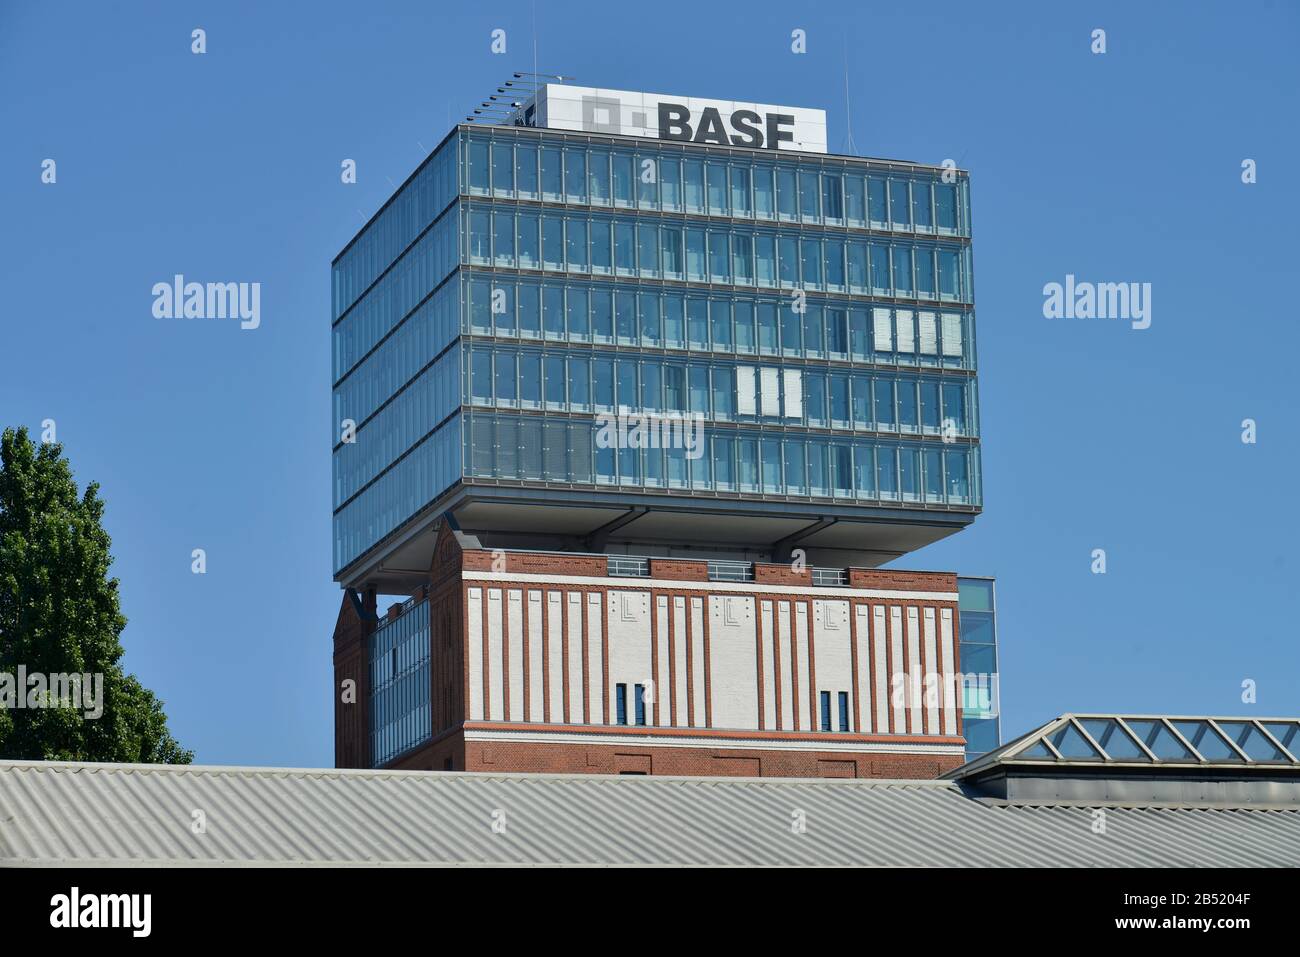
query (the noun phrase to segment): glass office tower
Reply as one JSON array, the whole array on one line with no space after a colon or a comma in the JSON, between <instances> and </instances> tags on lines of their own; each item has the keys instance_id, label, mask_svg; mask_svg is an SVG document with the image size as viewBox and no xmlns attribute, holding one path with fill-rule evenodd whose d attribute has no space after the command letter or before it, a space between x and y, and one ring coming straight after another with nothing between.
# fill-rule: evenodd
<instances>
[{"instance_id":1,"label":"glass office tower","mask_svg":"<svg viewBox=\"0 0 1300 957\"><path fill-rule=\"evenodd\" d=\"M1000 709L998 689L998 660L995 579L980 577L958 577L959 608L959 655L961 671L967 678L963 686L962 716L963 730L966 740L966 760L970 761L1000 746Z\"/></svg>"},{"instance_id":2,"label":"glass office tower","mask_svg":"<svg viewBox=\"0 0 1300 957\"><path fill-rule=\"evenodd\" d=\"M981 494L968 178L936 167L825 154L679 143L647 138L513 126L455 128L333 264L334 568L341 583L401 592L411 570L427 570L433 522L445 515L489 546L784 561L798 547L821 565L877 565L960 529L980 511ZM598 439L603 416L685 417L700 424L702 441L693 448L610 446Z\"/></svg>"}]
</instances>

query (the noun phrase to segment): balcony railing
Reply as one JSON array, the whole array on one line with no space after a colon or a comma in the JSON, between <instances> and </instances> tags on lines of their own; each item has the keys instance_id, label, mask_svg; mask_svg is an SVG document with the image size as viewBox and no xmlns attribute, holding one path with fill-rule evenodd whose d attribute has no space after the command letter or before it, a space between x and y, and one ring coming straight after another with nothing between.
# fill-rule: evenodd
<instances>
[{"instance_id":1,"label":"balcony railing","mask_svg":"<svg viewBox=\"0 0 1300 957\"><path fill-rule=\"evenodd\" d=\"M820 568L812 568L811 573L812 585L830 587L843 586L848 583L848 574L846 569Z\"/></svg>"},{"instance_id":2,"label":"balcony railing","mask_svg":"<svg viewBox=\"0 0 1300 957\"><path fill-rule=\"evenodd\" d=\"M639 557L611 556L608 560L608 574L612 576L633 577L649 577L650 572L648 559Z\"/></svg>"},{"instance_id":3,"label":"balcony railing","mask_svg":"<svg viewBox=\"0 0 1300 957\"><path fill-rule=\"evenodd\" d=\"M736 561L709 561L708 566L708 578L712 581L749 582L755 580L753 563Z\"/></svg>"}]
</instances>

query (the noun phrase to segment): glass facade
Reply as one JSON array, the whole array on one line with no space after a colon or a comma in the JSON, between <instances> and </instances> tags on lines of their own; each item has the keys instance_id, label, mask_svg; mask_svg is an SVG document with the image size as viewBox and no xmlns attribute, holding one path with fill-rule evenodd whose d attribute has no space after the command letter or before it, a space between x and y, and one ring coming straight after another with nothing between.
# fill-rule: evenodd
<instances>
[{"instance_id":1,"label":"glass facade","mask_svg":"<svg viewBox=\"0 0 1300 957\"><path fill-rule=\"evenodd\" d=\"M847 503L973 510L981 505L978 402L967 179L944 182L943 170L814 154L685 145L510 127L458 128L334 262L333 314L335 569L342 570L460 480L772 497L840 500ZM698 416L700 442L693 448L606 448L597 438L603 415Z\"/></svg>"},{"instance_id":2,"label":"glass facade","mask_svg":"<svg viewBox=\"0 0 1300 957\"><path fill-rule=\"evenodd\" d=\"M372 765L377 767L428 739L432 734L430 692L430 615L427 601L422 601L404 609L399 617L383 622L369 639L370 727Z\"/></svg>"},{"instance_id":3,"label":"glass facade","mask_svg":"<svg viewBox=\"0 0 1300 957\"><path fill-rule=\"evenodd\" d=\"M963 684L963 727L966 740L966 760L970 761L1000 746L1000 719L998 685L998 656L996 614L995 583L991 578L963 578L958 578L959 600L959 653L961 673L968 678Z\"/></svg>"}]
</instances>

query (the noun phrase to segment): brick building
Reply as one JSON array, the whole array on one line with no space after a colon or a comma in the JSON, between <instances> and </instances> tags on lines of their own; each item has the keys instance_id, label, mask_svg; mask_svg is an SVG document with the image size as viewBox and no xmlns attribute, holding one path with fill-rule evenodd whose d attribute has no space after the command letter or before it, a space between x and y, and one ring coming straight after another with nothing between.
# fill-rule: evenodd
<instances>
[{"instance_id":1,"label":"brick building","mask_svg":"<svg viewBox=\"0 0 1300 957\"><path fill-rule=\"evenodd\" d=\"M353 767L933 778L961 761L963 740L957 578L951 574L883 570L878 567L964 528L982 503L968 174L961 170L827 153L824 111L557 85L517 74L509 89L521 98L454 129L333 261L334 570L345 594L336 629L337 764ZM405 598L381 614L379 595Z\"/></svg>"},{"instance_id":2,"label":"brick building","mask_svg":"<svg viewBox=\"0 0 1300 957\"><path fill-rule=\"evenodd\" d=\"M960 693L933 683L933 676L957 673L957 584L955 575L848 568L842 584L812 585L811 571L755 562L746 576L735 563L657 559L611 561L607 556L489 550L443 523L428 582L406 603L392 605L382 618L352 591L345 597L335 635L335 679L356 682L358 706L341 702L337 707L336 764L342 767L768 776L932 778L962 763Z\"/></svg>"}]
</instances>

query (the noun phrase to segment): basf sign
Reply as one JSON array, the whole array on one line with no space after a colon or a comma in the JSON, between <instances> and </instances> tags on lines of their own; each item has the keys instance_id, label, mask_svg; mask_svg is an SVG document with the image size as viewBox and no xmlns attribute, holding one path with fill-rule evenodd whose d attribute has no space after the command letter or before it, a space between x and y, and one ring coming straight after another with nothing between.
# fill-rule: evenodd
<instances>
[{"instance_id":1,"label":"basf sign","mask_svg":"<svg viewBox=\"0 0 1300 957\"><path fill-rule=\"evenodd\" d=\"M714 145L821 153L827 152L825 110L551 84L545 84L517 117L518 124L583 132L606 133Z\"/></svg>"}]
</instances>

